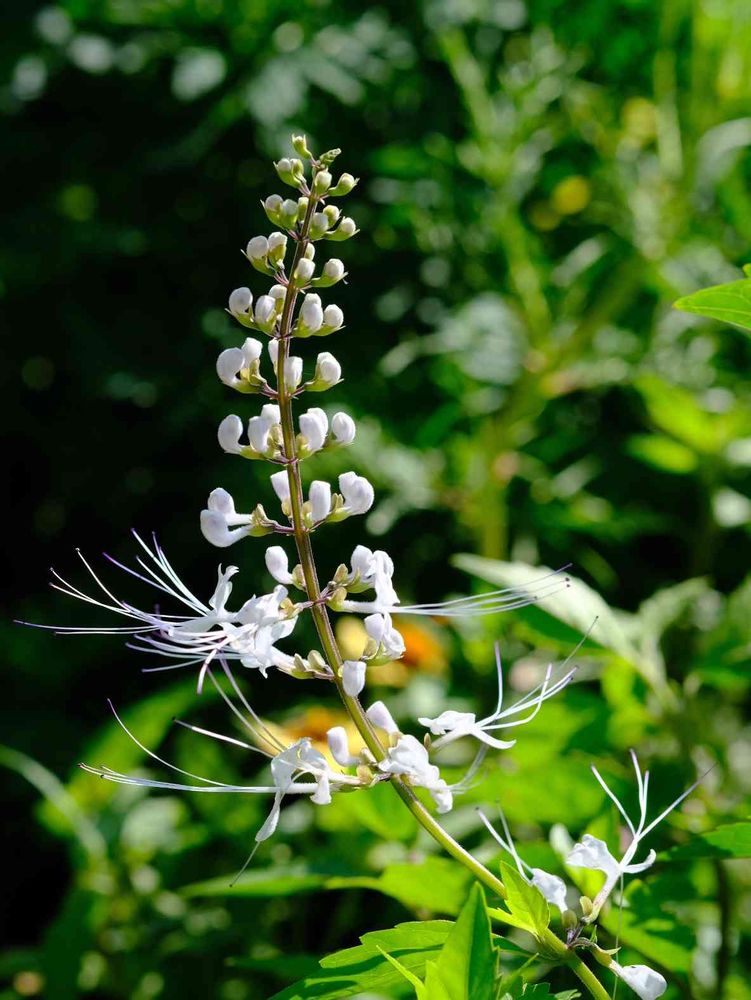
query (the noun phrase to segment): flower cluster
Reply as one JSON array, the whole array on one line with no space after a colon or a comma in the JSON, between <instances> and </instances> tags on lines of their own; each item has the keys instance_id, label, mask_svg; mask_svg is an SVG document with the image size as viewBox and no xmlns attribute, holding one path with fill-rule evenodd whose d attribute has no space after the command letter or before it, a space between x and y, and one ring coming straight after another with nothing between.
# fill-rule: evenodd
<instances>
[{"instance_id":1,"label":"flower cluster","mask_svg":"<svg viewBox=\"0 0 751 1000\"><path fill-rule=\"evenodd\" d=\"M155 788L271 796L271 810L255 837L257 844L274 834L285 796L303 795L323 807L340 791L364 790L378 782L392 782L406 801L416 803L415 790L424 790L438 813L447 813L488 750L506 750L516 743L506 733L533 720L546 702L570 684L575 670L549 668L541 684L510 705L504 705L503 672L497 651L498 699L494 710L486 715L450 710L417 721L427 730L422 739L401 730L383 701L364 709L360 699L368 684L368 669L404 656L405 642L392 616L466 617L491 615L530 604L569 584L562 570L531 581L526 590L506 589L440 603L402 604L394 584L395 566L389 554L360 544L321 586L313 554L313 534L345 519L367 514L374 502L374 486L355 471L342 472L336 484L316 478L303 490L300 466L325 450L345 448L355 440L356 426L351 415L314 405L295 413L296 404L307 393L326 393L341 381L342 367L332 352L319 352L312 363L292 352L294 341L331 336L345 327L344 311L318 294L346 278L345 266L339 258L318 259L317 244L348 241L359 229L335 203L355 188L357 180L345 172L334 178L331 171L339 149L314 157L303 136L292 137L297 156L274 164L280 180L294 191L291 197L271 193L262 204L275 231L250 238L244 251L247 262L271 284L258 295L244 285L229 294L227 312L244 329L255 333L219 354L215 368L221 383L243 396L261 396L260 410L243 417L231 412L218 423L219 448L235 458L271 463L269 513L258 500L239 511L232 496L221 486L212 490L200 515L200 530L209 544L224 550L248 538L269 538L263 561L274 585L266 592L231 601L237 566L219 566L214 592L205 602L186 586L155 539L150 543L135 535L140 550L134 567L108 561L157 592L159 603L144 611L116 597L93 566L81 555L94 587L88 593L55 574L54 586L66 594L118 616L122 625L62 628L71 634L113 633L128 636L132 647L155 658L151 671L194 667L199 693L209 682L245 731L245 740L189 725L196 734L241 747L267 758L270 777L264 784L228 784L180 769L143 747L149 757L188 780L166 781L86 767L107 780ZM279 740L253 709L240 681L240 671L262 680L279 673L334 685L364 744L352 751L344 728L336 725L327 732L328 756L315 748L307 736L289 744ZM606 873L605 887L583 911L581 926L593 921L622 874L644 870L654 859L633 863L640 842L660 820L646 825L647 774L642 779L637 765L642 813L636 828L620 808L634 839L619 862L598 839L586 835L570 854L567 862ZM512 854L523 876L564 914L568 889L559 877L526 866L517 855L504 821L505 839L488 826L501 845ZM363 615L367 642L358 660L343 659L336 644L329 616L340 613ZM443 748L462 738L479 743L475 760L463 782L449 784L435 760ZM286 646L302 614L312 615L321 646L304 654ZM659 975L628 966L618 973L643 998L658 997ZM162 611L164 601L173 601L177 611Z\"/></svg>"}]
</instances>

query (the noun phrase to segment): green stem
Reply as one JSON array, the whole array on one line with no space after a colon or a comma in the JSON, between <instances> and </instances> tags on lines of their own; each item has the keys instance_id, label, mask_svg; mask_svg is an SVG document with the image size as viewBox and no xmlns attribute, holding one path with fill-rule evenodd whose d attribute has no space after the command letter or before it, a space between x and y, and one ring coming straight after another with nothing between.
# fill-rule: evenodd
<instances>
[{"instance_id":1,"label":"green stem","mask_svg":"<svg viewBox=\"0 0 751 1000\"><path fill-rule=\"evenodd\" d=\"M285 384L284 373L289 351L293 310L299 290L294 284L294 274L298 263L304 256L309 240L310 223L318 200L311 192L290 271L290 278L281 316L277 365L277 389L290 494L291 522L312 615L325 658L333 672L333 678L344 707L376 762L385 759L386 751L358 699L344 692L341 674L343 659L337 643L326 606L320 602L321 592L309 530L305 524L302 510L304 502L292 408L292 398ZM506 899L507 893L502 881L453 839L426 808L400 776L392 776L391 785L416 820L446 852L464 866L493 893L502 899ZM610 1000L609 996L589 968L551 930L546 930L538 938L545 952L570 967L595 1000ZM496 919L502 920L502 911L495 911Z\"/></svg>"}]
</instances>

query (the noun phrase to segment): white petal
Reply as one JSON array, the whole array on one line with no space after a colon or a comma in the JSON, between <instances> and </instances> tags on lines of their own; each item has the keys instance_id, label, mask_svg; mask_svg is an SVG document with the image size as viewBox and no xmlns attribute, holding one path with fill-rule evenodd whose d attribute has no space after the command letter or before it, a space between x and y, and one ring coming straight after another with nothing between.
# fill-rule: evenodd
<instances>
[{"instance_id":1,"label":"white petal","mask_svg":"<svg viewBox=\"0 0 751 1000\"><path fill-rule=\"evenodd\" d=\"M232 414L224 418L218 427L217 437L220 445L225 452L232 454L238 454L242 451L239 442L243 429L241 419L236 415Z\"/></svg>"},{"instance_id":2,"label":"white petal","mask_svg":"<svg viewBox=\"0 0 751 1000\"><path fill-rule=\"evenodd\" d=\"M332 304L327 306L323 313L323 325L337 331L342 327L344 320L343 312L339 306Z\"/></svg>"},{"instance_id":3,"label":"white petal","mask_svg":"<svg viewBox=\"0 0 751 1000\"><path fill-rule=\"evenodd\" d=\"M400 732L398 727L385 704L381 701L377 701L370 706L366 711L366 715L370 722L377 727L382 729L390 735Z\"/></svg>"},{"instance_id":4,"label":"white petal","mask_svg":"<svg viewBox=\"0 0 751 1000\"><path fill-rule=\"evenodd\" d=\"M248 534L247 527L237 527L229 530L225 517L217 511L203 510L200 516L200 524L202 533L208 542L218 547L226 547Z\"/></svg>"},{"instance_id":5,"label":"white petal","mask_svg":"<svg viewBox=\"0 0 751 1000\"><path fill-rule=\"evenodd\" d=\"M271 546L266 550L265 557L266 566L270 574L275 580L281 584L292 584L292 577L289 571L289 563L287 554L281 546Z\"/></svg>"},{"instance_id":6,"label":"white petal","mask_svg":"<svg viewBox=\"0 0 751 1000\"><path fill-rule=\"evenodd\" d=\"M222 382L231 387L238 383L238 374L245 365L245 356L243 352L240 348L230 348L221 352L217 359L216 366L217 375Z\"/></svg>"},{"instance_id":7,"label":"white petal","mask_svg":"<svg viewBox=\"0 0 751 1000\"><path fill-rule=\"evenodd\" d=\"M538 868L531 868L532 876L530 881L541 893L549 904L557 906L562 914L567 908L567 891L565 882L559 877Z\"/></svg>"},{"instance_id":8,"label":"white petal","mask_svg":"<svg viewBox=\"0 0 751 1000\"><path fill-rule=\"evenodd\" d=\"M315 480L311 483L309 491L309 499L311 507L311 516L314 522L319 522L325 519L329 515L331 508L331 487L328 482Z\"/></svg>"},{"instance_id":9,"label":"white petal","mask_svg":"<svg viewBox=\"0 0 751 1000\"><path fill-rule=\"evenodd\" d=\"M299 317L305 327L309 330L316 332L320 329L323 324L323 318L324 314L321 305L320 296L313 294L308 294L300 310Z\"/></svg>"},{"instance_id":10,"label":"white petal","mask_svg":"<svg viewBox=\"0 0 751 1000\"><path fill-rule=\"evenodd\" d=\"M290 501L290 491L288 474L286 470L282 470L271 475L270 479L273 488L280 502Z\"/></svg>"},{"instance_id":11,"label":"white petal","mask_svg":"<svg viewBox=\"0 0 751 1000\"><path fill-rule=\"evenodd\" d=\"M366 664L362 661L357 661L345 660L342 666L341 672L344 690L346 694L352 697L358 696L365 686Z\"/></svg>"},{"instance_id":12,"label":"white petal","mask_svg":"<svg viewBox=\"0 0 751 1000\"><path fill-rule=\"evenodd\" d=\"M294 391L300 384L302 378L303 368L303 358L296 356L291 356L287 358L285 366L284 375L285 385L290 391Z\"/></svg>"},{"instance_id":13,"label":"white petal","mask_svg":"<svg viewBox=\"0 0 751 1000\"><path fill-rule=\"evenodd\" d=\"M358 761L358 757L351 754L349 750L347 735L344 727L338 726L330 729L327 734L327 742L332 756L337 763L344 767L354 766Z\"/></svg>"},{"instance_id":14,"label":"white petal","mask_svg":"<svg viewBox=\"0 0 751 1000\"><path fill-rule=\"evenodd\" d=\"M367 479L352 472L348 472L339 476L339 487L345 501L345 508L349 514L362 514L367 512L373 504L374 498L374 489Z\"/></svg>"},{"instance_id":15,"label":"white petal","mask_svg":"<svg viewBox=\"0 0 751 1000\"><path fill-rule=\"evenodd\" d=\"M328 419L322 408L314 407L299 416L300 431L306 439L308 449L312 452L320 450L324 445L328 429Z\"/></svg>"},{"instance_id":16,"label":"white petal","mask_svg":"<svg viewBox=\"0 0 751 1000\"><path fill-rule=\"evenodd\" d=\"M354 441L356 434L356 426L354 421L351 416L342 412L338 412L332 417L331 426L333 436L336 442L341 445L347 445Z\"/></svg>"},{"instance_id":17,"label":"white petal","mask_svg":"<svg viewBox=\"0 0 751 1000\"><path fill-rule=\"evenodd\" d=\"M667 982L661 974L644 965L621 966L614 960L609 967L621 979L639 996L640 1000L656 1000L663 995L667 988Z\"/></svg>"},{"instance_id":18,"label":"white petal","mask_svg":"<svg viewBox=\"0 0 751 1000\"><path fill-rule=\"evenodd\" d=\"M335 357L329 352L318 353L316 365L316 378L331 385L336 384L341 378L341 366Z\"/></svg>"},{"instance_id":19,"label":"white petal","mask_svg":"<svg viewBox=\"0 0 751 1000\"><path fill-rule=\"evenodd\" d=\"M232 291L229 297L228 307L230 312L235 315L247 315L252 305L253 297L249 288L245 287L241 287Z\"/></svg>"},{"instance_id":20,"label":"white petal","mask_svg":"<svg viewBox=\"0 0 751 1000\"><path fill-rule=\"evenodd\" d=\"M251 259L257 260L262 259L267 256L269 248L268 240L264 236L260 235L252 238L248 243L246 249L246 255Z\"/></svg>"},{"instance_id":21,"label":"white petal","mask_svg":"<svg viewBox=\"0 0 751 1000\"><path fill-rule=\"evenodd\" d=\"M566 859L566 863L570 866L602 871L609 877L615 877L619 875L620 869L617 861L610 852L605 842L586 833L580 842L576 843Z\"/></svg>"}]
</instances>

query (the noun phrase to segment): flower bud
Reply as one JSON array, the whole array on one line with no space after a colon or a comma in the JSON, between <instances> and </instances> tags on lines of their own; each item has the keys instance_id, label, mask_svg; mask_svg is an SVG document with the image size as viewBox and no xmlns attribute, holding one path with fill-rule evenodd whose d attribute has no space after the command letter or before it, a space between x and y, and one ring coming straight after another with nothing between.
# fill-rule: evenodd
<instances>
[{"instance_id":1,"label":"flower bud","mask_svg":"<svg viewBox=\"0 0 751 1000\"><path fill-rule=\"evenodd\" d=\"M326 217L329 223L329 228L336 224L340 217L341 213L340 209L334 205L326 205L322 212Z\"/></svg>"},{"instance_id":2,"label":"flower bud","mask_svg":"<svg viewBox=\"0 0 751 1000\"><path fill-rule=\"evenodd\" d=\"M327 741L331 755L338 764L343 767L348 767L353 766L358 763L359 758L350 754L347 736L345 729L340 726L330 728L327 734Z\"/></svg>"},{"instance_id":3,"label":"flower bud","mask_svg":"<svg viewBox=\"0 0 751 1000\"><path fill-rule=\"evenodd\" d=\"M268 238L268 256L273 264L278 265L283 262L286 251L288 238L286 235L280 232L272 232Z\"/></svg>"},{"instance_id":4,"label":"flower bud","mask_svg":"<svg viewBox=\"0 0 751 1000\"><path fill-rule=\"evenodd\" d=\"M252 318L251 309L253 301L253 297L249 288L245 287L241 287L232 291L229 297L228 306L228 311L243 325L247 327L252 327Z\"/></svg>"},{"instance_id":5,"label":"flower bud","mask_svg":"<svg viewBox=\"0 0 751 1000\"><path fill-rule=\"evenodd\" d=\"M329 220L323 212L315 212L312 217L310 222L309 235L312 240L320 239L329 231L330 227Z\"/></svg>"},{"instance_id":6,"label":"flower bud","mask_svg":"<svg viewBox=\"0 0 751 1000\"><path fill-rule=\"evenodd\" d=\"M331 188L332 178L331 174L326 170L321 170L315 174L313 181L313 192L318 195L323 195Z\"/></svg>"},{"instance_id":7,"label":"flower bud","mask_svg":"<svg viewBox=\"0 0 751 1000\"><path fill-rule=\"evenodd\" d=\"M320 450L324 445L328 431L328 419L324 411L318 407L314 407L299 416L300 431L305 440L305 449L309 454Z\"/></svg>"},{"instance_id":8,"label":"flower bud","mask_svg":"<svg viewBox=\"0 0 751 1000\"><path fill-rule=\"evenodd\" d=\"M343 312L339 306L332 304L327 306L323 313L323 322L319 332L322 335L337 331L341 328L344 322Z\"/></svg>"},{"instance_id":9,"label":"flower bud","mask_svg":"<svg viewBox=\"0 0 751 1000\"><path fill-rule=\"evenodd\" d=\"M296 356L289 356L285 362L284 378L285 386L290 392L294 392L298 387L302 379L303 367L303 358Z\"/></svg>"},{"instance_id":10,"label":"flower bud","mask_svg":"<svg viewBox=\"0 0 751 1000\"><path fill-rule=\"evenodd\" d=\"M303 336L315 333L321 328L324 320L324 314L321 305L321 301L319 296L315 294L308 294L300 310L298 318L298 334Z\"/></svg>"},{"instance_id":11,"label":"flower bud","mask_svg":"<svg viewBox=\"0 0 751 1000\"><path fill-rule=\"evenodd\" d=\"M341 380L341 366L335 357L326 351L318 354L314 378L306 384L307 391L324 391L336 385Z\"/></svg>"},{"instance_id":12,"label":"flower bud","mask_svg":"<svg viewBox=\"0 0 751 1000\"><path fill-rule=\"evenodd\" d=\"M361 692L365 686L366 664L362 661L357 661L345 660L341 669L341 674L344 690L347 695L351 697L357 697Z\"/></svg>"},{"instance_id":13,"label":"flower bud","mask_svg":"<svg viewBox=\"0 0 751 1000\"><path fill-rule=\"evenodd\" d=\"M304 180L304 173L302 161L295 158L283 158L273 164L278 175L283 182L293 187L299 187Z\"/></svg>"},{"instance_id":14,"label":"flower bud","mask_svg":"<svg viewBox=\"0 0 751 1000\"><path fill-rule=\"evenodd\" d=\"M277 194L272 194L265 199L262 203L265 212L270 221L275 225L280 225L281 221L281 209L283 201L282 197Z\"/></svg>"},{"instance_id":15,"label":"flower bud","mask_svg":"<svg viewBox=\"0 0 751 1000\"><path fill-rule=\"evenodd\" d=\"M280 208L280 222L284 229L293 229L297 223L298 215L298 203L290 199L285 199Z\"/></svg>"},{"instance_id":16,"label":"flower bud","mask_svg":"<svg viewBox=\"0 0 751 1000\"><path fill-rule=\"evenodd\" d=\"M320 276L312 282L315 287L329 287L335 284L344 278L346 272L342 261L333 257L326 263Z\"/></svg>"},{"instance_id":17,"label":"flower bud","mask_svg":"<svg viewBox=\"0 0 751 1000\"><path fill-rule=\"evenodd\" d=\"M289 565L287 553L281 546L271 546L266 550L265 557L265 561L267 569L271 576L280 584L289 585L293 582L292 576L289 571Z\"/></svg>"},{"instance_id":18,"label":"flower bud","mask_svg":"<svg viewBox=\"0 0 751 1000\"><path fill-rule=\"evenodd\" d=\"M381 701L377 701L370 706L366 711L366 715L370 722L377 727L382 729L390 735L398 733L399 729L385 704Z\"/></svg>"},{"instance_id":19,"label":"flower bud","mask_svg":"<svg viewBox=\"0 0 751 1000\"><path fill-rule=\"evenodd\" d=\"M243 450L239 442L242 434L243 428L240 418L236 415L232 414L224 418L221 422L218 429L217 434L218 441L222 449L229 454L242 454Z\"/></svg>"},{"instance_id":20,"label":"flower bud","mask_svg":"<svg viewBox=\"0 0 751 1000\"><path fill-rule=\"evenodd\" d=\"M308 242L305 248L303 256L309 260L313 260L315 257L315 246L313 242Z\"/></svg>"},{"instance_id":21,"label":"flower bud","mask_svg":"<svg viewBox=\"0 0 751 1000\"><path fill-rule=\"evenodd\" d=\"M316 524L324 520L328 516L331 506L331 486L327 481L312 481L309 491L310 512L312 522Z\"/></svg>"},{"instance_id":22,"label":"flower bud","mask_svg":"<svg viewBox=\"0 0 751 1000\"><path fill-rule=\"evenodd\" d=\"M335 241L343 241L352 237L359 231L353 219L345 216L341 220L337 228L327 233L326 238Z\"/></svg>"},{"instance_id":23,"label":"flower bud","mask_svg":"<svg viewBox=\"0 0 751 1000\"><path fill-rule=\"evenodd\" d=\"M298 199L298 204L297 221L301 223L304 219L308 208L309 200L307 197L303 196Z\"/></svg>"},{"instance_id":24,"label":"flower bud","mask_svg":"<svg viewBox=\"0 0 751 1000\"><path fill-rule=\"evenodd\" d=\"M309 283L315 272L315 265L313 261L303 257L298 263L293 274L294 283L299 287L303 287Z\"/></svg>"},{"instance_id":25,"label":"flower bud","mask_svg":"<svg viewBox=\"0 0 751 1000\"><path fill-rule=\"evenodd\" d=\"M274 370L276 371L278 361L279 339L273 338L267 343L268 351Z\"/></svg>"},{"instance_id":26,"label":"flower bud","mask_svg":"<svg viewBox=\"0 0 751 1000\"><path fill-rule=\"evenodd\" d=\"M254 315L256 325L262 330L267 333L271 332L276 321L277 311L277 300L269 295L263 295L257 300Z\"/></svg>"},{"instance_id":27,"label":"flower bud","mask_svg":"<svg viewBox=\"0 0 751 1000\"><path fill-rule=\"evenodd\" d=\"M335 187L329 189L328 196L343 196L351 192L359 180L348 173L343 173L340 177Z\"/></svg>"},{"instance_id":28,"label":"flower bud","mask_svg":"<svg viewBox=\"0 0 751 1000\"><path fill-rule=\"evenodd\" d=\"M269 250L269 244L266 237L260 235L253 238L248 242L245 253L250 260L256 260L265 259Z\"/></svg>"},{"instance_id":29,"label":"flower bud","mask_svg":"<svg viewBox=\"0 0 751 1000\"><path fill-rule=\"evenodd\" d=\"M217 374L224 384L241 392L250 392L257 391L258 387L263 381L258 374L258 363L262 349L261 343L253 338L246 338L242 348L230 348L221 352L216 363Z\"/></svg>"},{"instance_id":30,"label":"flower bud","mask_svg":"<svg viewBox=\"0 0 751 1000\"><path fill-rule=\"evenodd\" d=\"M332 416L331 427L334 443L341 446L349 445L354 441L356 434L356 426L354 421L347 413L339 412Z\"/></svg>"},{"instance_id":31,"label":"flower bud","mask_svg":"<svg viewBox=\"0 0 751 1000\"><path fill-rule=\"evenodd\" d=\"M312 159L312 154L307 145L307 138L303 135L293 135L291 140L294 149L299 155L306 159Z\"/></svg>"},{"instance_id":32,"label":"flower bud","mask_svg":"<svg viewBox=\"0 0 751 1000\"><path fill-rule=\"evenodd\" d=\"M367 479L351 471L339 476L338 482L344 503L338 512L337 520L347 516L363 514L369 510L374 500L374 489Z\"/></svg>"}]
</instances>

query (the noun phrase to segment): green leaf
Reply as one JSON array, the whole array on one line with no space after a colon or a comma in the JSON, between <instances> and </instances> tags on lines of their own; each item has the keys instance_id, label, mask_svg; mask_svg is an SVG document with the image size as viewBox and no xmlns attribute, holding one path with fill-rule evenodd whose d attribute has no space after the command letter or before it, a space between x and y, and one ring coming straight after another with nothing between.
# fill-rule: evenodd
<instances>
[{"instance_id":1,"label":"green leaf","mask_svg":"<svg viewBox=\"0 0 751 1000\"><path fill-rule=\"evenodd\" d=\"M644 375L635 380L634 385L641 396L651 420L659 429L700 454L713 457L721 456L732 441L748 432L749 415L746 407L739 404L722 412L713 413L689 391L654 375Z\"/></svg>"},{"instance_id":2,"label":"green leaf","mask_svg":"<svg viewBox=\"0 0 751 1000\"><path fill-rule=\"evenodd\" d=\"M416 996L420 1000L428 1000L426 985L413 973L406 967L382 948L378 947L379 952L400 974L406 980L414 987ZM434 966L430 965L426 968L430 969Z\"/></svg>"},{"instance_id":3,"label":"green leaf","mask_svg":"<svg viewBox=\"0 0 751 1000\"><path fill-rule=\"evenodd\" d=\"M628 440L627 447L628 453L635 457L660 470L676 474L687 474L695 471L698 465L697 455L691 448L667 436L659 434L634 435Z\"/></svg>"},{"instance_id":4,"label":"green leaf","mask_svg":"<svg viewBox=\"0 0 751 1000\"><path fill-rule=\"evenodd\" d=\"M676 309L726 322L747 332L751 331L751 277L700 290L677 300L672 306Z\"/></svg>"},{"instance_id":5,"label":"green leaf","mask_svg":"<svg viewBox=\"0 0 751 1000\"><path fill-rule=\"evenodd\" d=\"M640 661L638 651L631 642L619 616L611 610L599 594L582 581L569 575L569 585L515 613L543 636L550 636L563 645L574 646L591 627L591 632L581 650L607 650L635 665ZM497 586L506 587L513 586L522 590L551 571L545 567L534 567L527 564L498 561L471 555L458 555L453 561L459 568ZM557 621L563 628L554 626Z\"/></svg>"},{"instance_id":6,"label":"green leaf","mask_svg":"<svg viewBox=\"0 0 751 1000\"><path fill-rule=\"evenodd\" d=\"M319 970L273 996L272 1000L333 1000L366 992L392 996L404 983L403 975L381 952L386 952L404 968L419 977L425 975L426 961L435 959L453 927L452 921L431 921L403 923L393 928L367 933L361 937L361 945L335 953L321 960Z\"/></svg>"},{"instance_id":7,"label":"green leaf","mask_svg":"<svg viewBox=\"0 0 751 1000\"><path fill-rule=\"evenodd\" d=\"M454 915L458 913L466 897L471 876L467 870L453 861L438 857L429 857L419 864L400 863L389 865L379 877L355 876L333 877L326 882L326 889L354 888L359 887L374 889L396 899L408 908L429 910L433 912Z\"/></svg>"},{"instance_id":8,"label":"green leaf","mask_svg":"<svg viewBox=\"0 0 751 1000\"><path fill-rule=\"evenodd\" d=\"M550 921L550 915L548 903L536 887L529 884L519 873L516 869L501 861L502 878L507 891L506 905L511 915L517 919L523 928L538 936L548 928Z\"/></svg>"},{"instance_id":9,"label":"green leaf","mask_svg":"<svg viewBox=\"0 0 751 1000\"><path fill-rule=\"evenodd\" d=\"M437 970L450 1000L493 1000L497 965L497 953L492 943L490 923L483 892L476 883L472 888L465 904L444 945L437 962Z\"/></svg>"},{"instance_id":10,"label":"green leaf","mask_svg":"<svg viewBox=\"0 0 751 1000\"><path fill-rule=\"evenodd\" d=\"M709 858L751 858L751 822L740 822L721 826L710 832L693 836L688 843L674 847L660 854L659 859L663 861L682 861Z\"/></svg>"}]
</instances>

